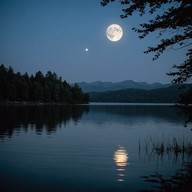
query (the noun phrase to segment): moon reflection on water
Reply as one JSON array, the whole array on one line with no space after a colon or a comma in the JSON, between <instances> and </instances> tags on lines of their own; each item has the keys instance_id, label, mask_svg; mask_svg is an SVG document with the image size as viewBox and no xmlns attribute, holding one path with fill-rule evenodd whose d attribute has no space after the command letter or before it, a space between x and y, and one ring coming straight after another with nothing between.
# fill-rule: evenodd
<instances>
[{"instance_id":1,"label":"moon reflection on water","mask_svg":"<svg viewBox=\"0 0 192 192\"><path fill-rule=\"evenodd\" d=\"M118 173L118 177L117 181L121 182L124 181L125 181L125 173L126 167L128 164L128 154L124 147L121 147L121 146L115 151L114 156L113 158L115 163L116 163L117 169L116 169Z\"/></svg>"}]
</instances>

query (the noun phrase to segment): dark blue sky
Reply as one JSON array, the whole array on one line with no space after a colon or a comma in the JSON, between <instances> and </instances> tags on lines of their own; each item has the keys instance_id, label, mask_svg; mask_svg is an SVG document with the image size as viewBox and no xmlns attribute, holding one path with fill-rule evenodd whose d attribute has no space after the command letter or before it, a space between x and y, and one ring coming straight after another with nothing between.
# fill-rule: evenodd
<instances>
[{"instance_id":1,"label":"dark blue sky","mask_svg":"<svg viewBox=\"0 0 192 192\"><path fill-rule=\"evenodd\" d=\"M151 35L144 40L140 40L137 34L130 29L142 21L150 18L146 15L142 20L137 14L128 19L121 19L119 16L123 7L117 3L112 3L105 7L100 6L100 0L0 0L0 64L4 64L7 67L12 66L15 72L19 71L22 73L27 72L34 75L39 69L45 74L48 70L55 72L69 83L80 82L90 82L98 80L116 82L126 80L143 81L151 83L155 82L170 83L172 78L167 76L166 73L172 71L172 64L180 64L185 57L184 50L177 51L169 50L156 61L152 61L153 54L146 55L143 53L148 47L156 44L159 40L156 34ZM119 24L123 28L124 34L121 40L117 42L112 42L108 40L105 34L108 26L113 23ZM84 51L86 47L90 50L88 52Z\"/></svg>"}]
</instances>

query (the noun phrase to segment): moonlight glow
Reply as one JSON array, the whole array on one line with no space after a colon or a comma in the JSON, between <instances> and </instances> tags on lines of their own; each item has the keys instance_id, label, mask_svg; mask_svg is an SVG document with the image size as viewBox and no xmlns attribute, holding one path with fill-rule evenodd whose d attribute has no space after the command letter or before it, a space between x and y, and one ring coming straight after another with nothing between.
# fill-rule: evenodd
<instances>
[{"instance_id":1,"label":"moonlight glow","mask_svg":"<svg viewBox=\"0 0 192 192\"><path fill-rule=\"evenodd\" d=\"M115 151L114 156L113 158L116 164L118 173L118 177L117 181L121 182L124 181L125 181L125 173L126 167L128 164L128 154L124 147L119 146L118 150Z\"/></svg>"},{"instance_id":2,"label":"moonlight glow","mask_svg":"<svg viewBox=\"0 0 192 192\"><path fill-rule=\"evenodd\" d=\"M122 38L123 34L123 30L122 29L119 25L115 24L110 25L107 29L106 32L106 34L107 38L111 41L115 41L114 42L118 41Z\"/></svg>"},{"instance_id":3,"label":"moonlight glow","mask_svg":"<svg viewBox=\"0 0 192 192\"><path fill-rule=\"evenodd\" d=\"M125 167L127 164L128 158L128 154L126 150L122 147L120 147L114 154L114 161L115 161L117 166L120 167Z\"/></svg>"}]
</instances>

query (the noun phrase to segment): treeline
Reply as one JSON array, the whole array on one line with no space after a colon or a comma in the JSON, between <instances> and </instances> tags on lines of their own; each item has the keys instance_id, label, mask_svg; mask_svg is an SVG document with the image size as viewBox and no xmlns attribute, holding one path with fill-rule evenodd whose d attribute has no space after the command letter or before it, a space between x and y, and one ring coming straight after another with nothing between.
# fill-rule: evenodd
<instances>
[{"instance_id":1,"label":"treeline","mask_svg":"<svg viewBox=\"0 0 192 192\"><path fill-rule=\"evenodd\" d=\"M109 91L100 93L96 92L89 93L90 102L113 102L132 103L176 103L180 101L180 96L186 92L192 85L185 85L185 87L181 88L180 86L176 85L175 86L171 86L167 88L162 88L150 90L138 89L127 89L116 91Z\"/></svg>"},{"instance_id":2,"label":"treeline","mask_svg":"<svg viewBox=\"0 0 192 192\"><path fill-rule=\"evenodd\" d=\"M2 63L0 66L0 101L5 101L16 102L14 101L23 102L45 102L49 103L53 102L53 103L76 104L81 104L89 102L89 98L87 94L83 93L81 89L78 84L74 84L74 86L70 86L65 80L63 81L61 77L58 78L57 74L49 71L44 75L40 70L34 75L29 76L27 73L21 74L20 72L14 73L12 67L6 68Z\"/></svg>"}]
</instances>

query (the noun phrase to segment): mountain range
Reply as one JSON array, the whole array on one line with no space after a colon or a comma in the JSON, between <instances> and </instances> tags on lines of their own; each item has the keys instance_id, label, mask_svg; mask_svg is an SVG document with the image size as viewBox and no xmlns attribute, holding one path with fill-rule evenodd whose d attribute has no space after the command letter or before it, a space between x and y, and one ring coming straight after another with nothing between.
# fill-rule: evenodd
<instances>
[{"instance_id":1,"label":"mountain range","mask_svg":"<svg viewBox=\"0 0 192 192\"><path fill-rule=\"evenodd\" d=\"M107 82L97 81L89 83L83 82L78 83L79 87L81 87L82 91L86 93L95 92L96 92L115 91L125 89L140 89L149 90L161 88L166 88L172 85L170 84L152 83L141 82L137 82L130 80L125 80L127 81L117 82Z\"/></svg>"}]
</instances>

